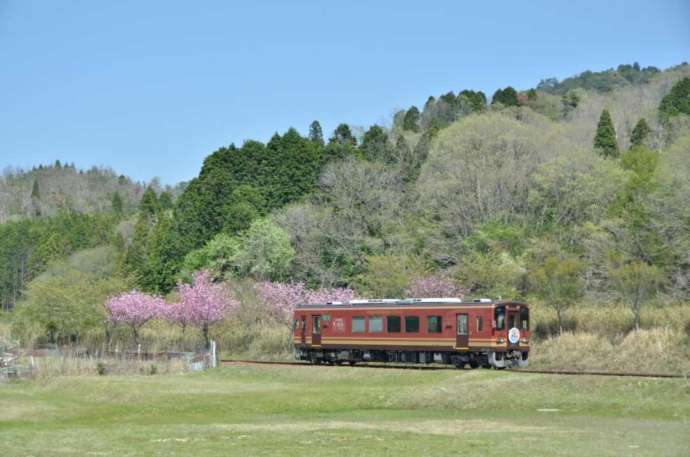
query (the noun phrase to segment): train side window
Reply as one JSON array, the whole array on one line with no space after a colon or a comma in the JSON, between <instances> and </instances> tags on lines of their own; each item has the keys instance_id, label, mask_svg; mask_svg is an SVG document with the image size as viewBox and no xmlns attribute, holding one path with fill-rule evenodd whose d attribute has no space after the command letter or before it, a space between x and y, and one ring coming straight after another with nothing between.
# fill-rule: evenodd
<instances>
[{"instance_id":1,"label":"train side window","mask_svg":"<svg viewBox=\"0 0 690 457\"><path fill-rule=\"evenodd\" d=\"M505 309L502 305L501 307L497 307L495 310L495 328L498 330L503 330L505 325Z\"/></svg>"},{"instance_id":2,"label":"train side window","mask_svg":"<svg viewBox=\"0 0 690 457\"><path fill-rule=\"evenodd\" d=\"M405 316L405 332L408 333L418 333L419 331L419 317L417 316Z\"/></svg>"},{"instance_id":3,"label":"train side window","mask_svg":"<svg viewBox=\"0 0 690 457\"><path fill-rule=\"evenodd\" d=\"M383 331L383 318L379 316L374 316L376 317L369 317L369 332L374 333L384 332Z\"/></svg>"},{"instance_id":4,"label":"train side window","mask_svg":"<svg viewBox=\"0 0 690 457\"><path fill-rule=\"evenodd\" d=\"M521 326L523 330L529 330L529 309L523 307L520 312L520 316Z\"/></svg>"},{"instance_id":5,"label":"train side window","mask_svg":"<svg viewBox=\"0 0 690 457\"><path fill-rule=\"evenodd\" d=\"M401 317L399 316L387 316L387 331L390 333L397 333L401 332Z\"/></svg>"},{"instance_id":6,"label":"train side window","mask_svg":"<svg viewBox=\"0 0 690 457\"><path fill-rule=\"evenodd\" d=\"M352 317L352 332L355 333L363 333L365 330L365 318L363 317Z\"/></svg>"},{"instance_id":7,"label":"train side window","mask_svg":"<svg viewBox=\"0 0 690 457\"><path fill-rule=\"evenodd\" d=\"M427 316L427 333L442 333L442 316Z\"/></svg>"},{"instance_id":8,"label":"train side window","mask_svg":"<svg viewBox=\"0 0 690 457\"><path fill-rule=\"evenodd\" d=\"M483 320L482 316L476 316L476 328L477 332L479 332L483 330Z\"/></svg>"}]
</instances>

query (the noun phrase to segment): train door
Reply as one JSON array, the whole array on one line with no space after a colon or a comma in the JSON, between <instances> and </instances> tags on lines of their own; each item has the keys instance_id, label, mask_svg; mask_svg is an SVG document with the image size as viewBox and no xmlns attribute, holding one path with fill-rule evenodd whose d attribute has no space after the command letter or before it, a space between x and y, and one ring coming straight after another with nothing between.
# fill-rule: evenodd
<instances>
[{"instance_id":1,"label":"train door","mask_svg":"<svg viewBox=\"0 0 690 457\"><path fill-rule=\"evenodd\" d=\"M305 344L306 342L306 320L305 316L301 316L300 325L300 334L301 344Z\"/></svg>"},{"instance_id":2,"label":"train door","mask_svg":"<svg viewBox=\"0 0 690 457\"><path fill-rule=\"evenodd\" d=\"M464 313L456 314L456 348L469 348L469 339L468 314Z\"/></svg>"},{"instance_id":3,"label":"train door","mask_svg":"<svg viewBox=\"0 0 690 457\"><path fill-rule=\"evenodd\" d=\"M312 315L312 345L321 345L321 315Z\"/></svg>"},{"instance_id":4,"label":"train door","mask_svg":"<svg viewBox=\"0 0 690 457\"><path fill-rule=\"evenodd\" d=\"M507 320L508 340L509 346L514 346L518 345L520 336L520 332L519 311L515 308L507 307L506 314Z\"/></svg>"}]
</instances>

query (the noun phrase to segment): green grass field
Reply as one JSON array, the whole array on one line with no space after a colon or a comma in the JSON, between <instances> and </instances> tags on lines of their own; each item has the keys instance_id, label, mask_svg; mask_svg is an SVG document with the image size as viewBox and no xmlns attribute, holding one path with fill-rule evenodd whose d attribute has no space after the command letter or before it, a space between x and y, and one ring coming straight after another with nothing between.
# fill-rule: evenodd
<instances>
[{"instance_id":1,"label":"green grass field","mask_svg":"<svg viewBox=\"0 0 690 457\"><path fill-rule=\"evenodd\" d=\"M316 367L231 366L208 372L182 375L58 377L44 382L20 382L0 385L0 456L89 456L171 455L306 456L426 456L489 455L506 456L611 455L686 456L690 447L690 382L679 380L554 376L491 371L427 371Z\"/></svg>"}]
</instances>

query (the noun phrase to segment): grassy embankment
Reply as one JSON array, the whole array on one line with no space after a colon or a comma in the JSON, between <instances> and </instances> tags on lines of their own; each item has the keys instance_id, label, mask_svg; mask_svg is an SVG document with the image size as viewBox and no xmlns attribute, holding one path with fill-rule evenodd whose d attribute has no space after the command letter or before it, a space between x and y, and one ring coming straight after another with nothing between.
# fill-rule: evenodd
<instances>
[{"instance_id":1,"label":"grassy embankment","mask_svg":"<svg viewBox=\"0 0 690 457\"><path fill-rule=\"evenodd\" d=\"M669 380L532 375L484 370L429 372L351 368L234 366L204 373L162 376L82 376L0 385L0 456L116 455L231 455L254 456L354 455L361 456L394 455L434 456L469 455L553 456L560 455L686 455L690 444L690 384L684 379Z\"/></svg>"}]
</instances>

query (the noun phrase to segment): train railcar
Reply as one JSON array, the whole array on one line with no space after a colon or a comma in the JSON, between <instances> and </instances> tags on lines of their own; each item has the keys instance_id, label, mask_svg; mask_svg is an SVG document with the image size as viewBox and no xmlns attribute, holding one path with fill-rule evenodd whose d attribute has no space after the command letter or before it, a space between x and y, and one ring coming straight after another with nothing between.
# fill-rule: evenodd
<instances>
[{"instance_id":1,"label":"train railcar","mask_svg":"<svg viewBox=\"0 0 690 457\"><path fill-rule=\"evenodd\" d=\"M431 298L427 299L402 299L356 300L318 305L300 305L294 310L293 339L296 359L319 363L335 364L369 362L439 363L458 366L506 368L514 366L524 367L528 364L529 346L529 307L523 303L483 299L465 301L455 298Z\"/></svg>"}]
</instances>

